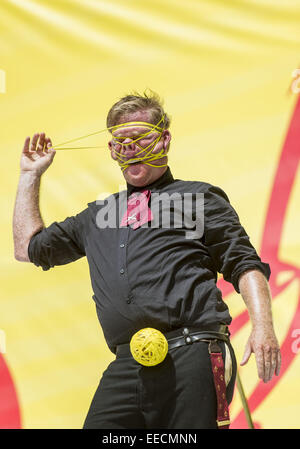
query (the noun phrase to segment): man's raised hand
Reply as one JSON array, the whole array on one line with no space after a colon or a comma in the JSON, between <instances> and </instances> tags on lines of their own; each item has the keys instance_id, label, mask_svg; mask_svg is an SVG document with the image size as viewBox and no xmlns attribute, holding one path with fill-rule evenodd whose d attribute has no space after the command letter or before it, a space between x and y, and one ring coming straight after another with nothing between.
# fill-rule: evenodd
<instances>
[{"instance_id":1,"label":"man's raised hand","mask_svg":"<svg viewBox=\"0 0 300 449\"><path fill-rule=\"evenodd\" d=\"M20 165L21 173L31 172L36 175L41 176L47 169L51 164L55 155L56 151L52 147L51 139L44 134L46 133L37 133L33 135L31 142L29 136L25 140L21 158Z\"/></svg>"}]
</instances>

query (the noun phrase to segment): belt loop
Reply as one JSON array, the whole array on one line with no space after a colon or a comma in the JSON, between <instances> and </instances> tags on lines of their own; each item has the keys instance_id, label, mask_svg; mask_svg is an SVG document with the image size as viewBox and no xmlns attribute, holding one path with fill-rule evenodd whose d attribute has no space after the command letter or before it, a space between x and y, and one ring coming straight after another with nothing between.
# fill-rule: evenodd
<instances>
[{"instance_id":1,"label":"belt loop","mask_svg":"<svg viewBox=\"0 0 300 449\"><path fill-rule=\"evenodd\" d=\"M217 341L217 339L213 340L211 340L208 347L209 354L217 353L221 353L222 355L221 349Z\"/></svg>"},{"instance_id":2,"label":"belt loop","mask_svg":"<svg viewBox=\"0 0 300 449\"><path fill-rule=\"evenodd\" d=\"M189 329L185 327L182 332L185 339L185 343L188 345L193 343L192 339L189 333Z\"/></svg>"}]
</instances>

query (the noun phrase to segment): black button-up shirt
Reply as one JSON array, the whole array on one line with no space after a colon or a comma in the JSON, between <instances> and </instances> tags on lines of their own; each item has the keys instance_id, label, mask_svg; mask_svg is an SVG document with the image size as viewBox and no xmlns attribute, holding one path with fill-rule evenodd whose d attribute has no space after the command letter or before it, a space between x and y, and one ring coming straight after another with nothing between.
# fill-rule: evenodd
<instances>
[{"instance_id":1,"label":"black button-up shirt","mask_svg":"<svg viewBox=\"0 0 300 449\"><path fill-rule=\"evenodd\" d=\"M99 228L96 214L109 203L95 201L88 203L88 207L77 215L67 218L61 222L55 222L34 235L31 239L28 250L30 261L46 270L57 265L67 264L86 255L88 261L97 314L108 346L114 353L116 345L128 342L134 333L143 327L154 327L164 332L187 325L202 326L220 323L230 324L231 318L228 309L216 284L218 271L223 274L224 279L232 283L237 292L239 276L248 269L259 269L269 280L270 266L262 262L239 221L239 217L231 205L227 196L220 188L207 183L174 179L169 168L156 182L145 187L153 193L182 194L204 194L204 232L200 238L187 238L185 227L152 227L149 223L136 229L129 226L123 228L118 224L123 217L117 217L117 225L113 227ZM127 184L127 194L139 189ZM111 196L116 202L118 212L118 199L121 191ZM171 216L175 213L171 206Z\"/></svg>"}]
</instances>

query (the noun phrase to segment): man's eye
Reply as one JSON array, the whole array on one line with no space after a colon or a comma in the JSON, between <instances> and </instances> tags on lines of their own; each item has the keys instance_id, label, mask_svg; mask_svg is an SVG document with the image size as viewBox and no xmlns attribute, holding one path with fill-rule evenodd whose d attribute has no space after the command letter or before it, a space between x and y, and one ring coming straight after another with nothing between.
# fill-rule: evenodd
<instances>
[{"instance_id":1,"label":"man's eye","mask_svg":"<svg viewBox=\"0 0 300 449\"><path fill-rule=\"evenodd\" d=\"M130 136L122 137L118 137L115 139L115 143L118 144L122 144L128 137L131 141L136 142L137 142L141 140L148 140L152 138L153 136L146 134L139 134L141 135Z\"/></svg>"},{"instance_id":2,"label":"man's eye","mask_svg":"<svg viewBox=\"0 0 300 449\"><path fill-rule=\"evenodd\" d=\"M139 140L148 140L152 138L154 136L148 135L141 135L139 138Z\"/></svg>"}]
</instances>

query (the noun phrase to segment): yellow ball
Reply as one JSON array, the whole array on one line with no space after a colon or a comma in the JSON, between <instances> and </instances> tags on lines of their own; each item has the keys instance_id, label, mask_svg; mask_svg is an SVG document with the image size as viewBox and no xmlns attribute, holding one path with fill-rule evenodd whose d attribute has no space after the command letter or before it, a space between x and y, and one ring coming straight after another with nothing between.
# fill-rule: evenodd
<instances>
[{"instance_id":1,"label":"yellow ball","mask_svg":"<svg viewBox=\"0 0 300 449\"><path fill-rule=\"evenodd\" d=\"M159 331L155 329L151 328L144 328L139 331L132 336L130 343L130 349L133 357L136 361L145 366L154 366L162 362L165 358L167 354L168 350L168 343L164 335Z\"/></svg>"}]
</instances>

